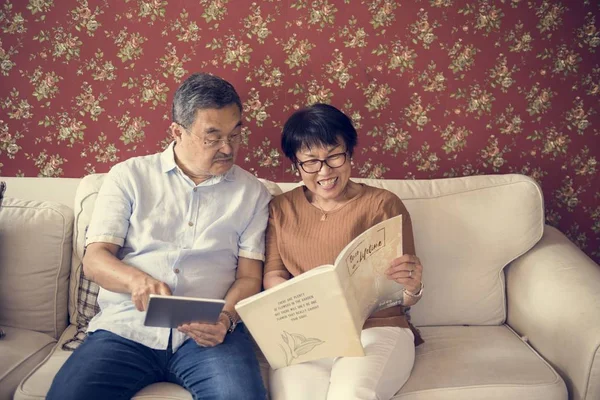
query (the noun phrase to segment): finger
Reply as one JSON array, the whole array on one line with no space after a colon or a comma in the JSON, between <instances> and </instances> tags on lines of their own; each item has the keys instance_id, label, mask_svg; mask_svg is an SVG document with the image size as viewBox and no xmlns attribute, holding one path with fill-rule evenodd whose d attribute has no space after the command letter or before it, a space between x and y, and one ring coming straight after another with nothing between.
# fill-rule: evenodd
<instances>
[{"instance_id":1,"label":"finger","mask_svg":"<svg viewBox=\"0 0 600 400\"><path fill-rule=\"evenodd\" d=\"M143 305L142 304L139 298L134 298L136 299L132 299L135 307L138 311L144 311Z\"/></svg>"},{"instance_id":2,"label":"finger","mask_svg":"<svg viewBox=\"0 0 600 400\"><path fill-rule=\"evenodd\" d=\"M158 292L157 294L170 296L172 294L170 289L168 285L162 282L161 283L158 288Z\"/></svg>"},{"instance_id":3,"label":"finger","mask_svg":"<svg viewBox=\"0 0 600 400\"><path fill-rule=\"evenodd\" d=\"M392 280L398 283L403 285L412 284L413 280L414 279L402 277L395 277L397 278L392 277L388 277L388 279Z\"/></svg>"},{"instance_id":4,"label":"finger","mask_svg":"<svg viewBox=\"0 0 600 400\"><path fill-rule=\"evenodd\" d=\"M417 256L408 254L405 254L401 256L392 260L393 261L389 264L392 266L396 266L404 263L411 264L420 264L420 260Z\"/></svg>"},{"instance_id":5,"label":"finger","mask_svg":"<svg viewBox=\"0 0 600 400\"><path fill-rule=\"evenodd\" d=\"M199 345L203 347L214 347L218 342L217 338L208 335L196 334L192 332L187 336L189 336Z\"/></svg>"},{"instance_id":6,"label":"finger","mask_svg":"<svg viewBox=\"0 0 600 400\"><path fill-rule=\"evenodd\" d=\"M395 276L410 277L414 275L414 271L412 269L406 268L389 268L389 269L385 271L385 274L389 276Z\"/></svg>"}]
</instances>

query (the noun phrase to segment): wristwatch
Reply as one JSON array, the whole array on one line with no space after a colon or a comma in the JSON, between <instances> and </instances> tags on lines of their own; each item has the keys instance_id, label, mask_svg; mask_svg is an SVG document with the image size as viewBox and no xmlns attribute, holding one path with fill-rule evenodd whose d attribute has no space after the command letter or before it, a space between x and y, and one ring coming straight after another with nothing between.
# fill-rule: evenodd
<instances>
[{"instance_id":1,"label":"wristwatch","mask_svg":"<svg viewBox=\"0 0 600 400\"><path fill-rule=\"evenodd\" d=\"M235 329L237 325L237 321L230 312L224 310L220 312L227 316L230 322L230 326L228 330L227 329L227 333L232 333Z\"/></svg>"}]
</instances>

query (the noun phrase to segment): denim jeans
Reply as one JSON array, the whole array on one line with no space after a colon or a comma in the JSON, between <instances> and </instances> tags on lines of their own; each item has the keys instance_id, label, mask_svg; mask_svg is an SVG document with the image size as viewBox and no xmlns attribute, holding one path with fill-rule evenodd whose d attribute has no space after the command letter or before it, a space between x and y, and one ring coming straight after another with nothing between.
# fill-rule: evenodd
<instances>
[{"instance_id":1,"label":"denim jeans","mask_svg":"<svg viewBox=\"0 0 600 400\"><path fill-rule=\"evenodd\" d=\"M167 350L155 350L107 331L101 330L89 334L88 338L71 355L55 377L47 396L48 400L57 400L130 399L141 389L155 382L170 382L182 386L192 393L193 398L198 400L265 399L266 395L258 364L251 341L244 326L239 324L237 329L226 337L222 344L214 347L201 347L189 338L174 354L170 346Z\"/></svg>"}]
</instances>

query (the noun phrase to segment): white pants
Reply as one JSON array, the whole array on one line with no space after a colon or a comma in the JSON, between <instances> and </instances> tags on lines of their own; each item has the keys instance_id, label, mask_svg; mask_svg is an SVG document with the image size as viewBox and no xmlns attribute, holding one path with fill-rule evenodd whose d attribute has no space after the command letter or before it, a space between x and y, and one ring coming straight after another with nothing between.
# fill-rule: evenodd
<instances>
[{"instance_id":1,"label":"white pants","mask_svg":"<svg viewBox=\"0 0 600 400\"><path fill-rule=\"evenodd\" d=\"M413 334L409 328L389 327L374 327L362 331L361 340L366 355L362 357L344 357L323 359L294 365L276 370L270 372L270 392L272 400L390 400L408 379L414 364L415 352Z\"/></svg>"}]
</instances>

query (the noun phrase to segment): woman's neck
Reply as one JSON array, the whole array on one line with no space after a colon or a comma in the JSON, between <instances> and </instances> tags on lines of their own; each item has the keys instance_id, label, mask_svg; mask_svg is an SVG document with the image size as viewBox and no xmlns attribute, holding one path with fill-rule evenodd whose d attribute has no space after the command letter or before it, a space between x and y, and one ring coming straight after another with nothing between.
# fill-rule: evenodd
<instances>
[{"instance_id":1,"label":"woman's neck","mask_svg":"<svg viewBox=\"0 0 600 400\"><path fill-rule=\"evenodd\" d=\"M308 200L324 212L330 212L341 207L342 206L358 194L361 188L361 186L350 181L349 180L347 184L339 196L334 199L330 199L326 200L316 194L312 192L309 192Z\"/></svg>"}]
</instances>

